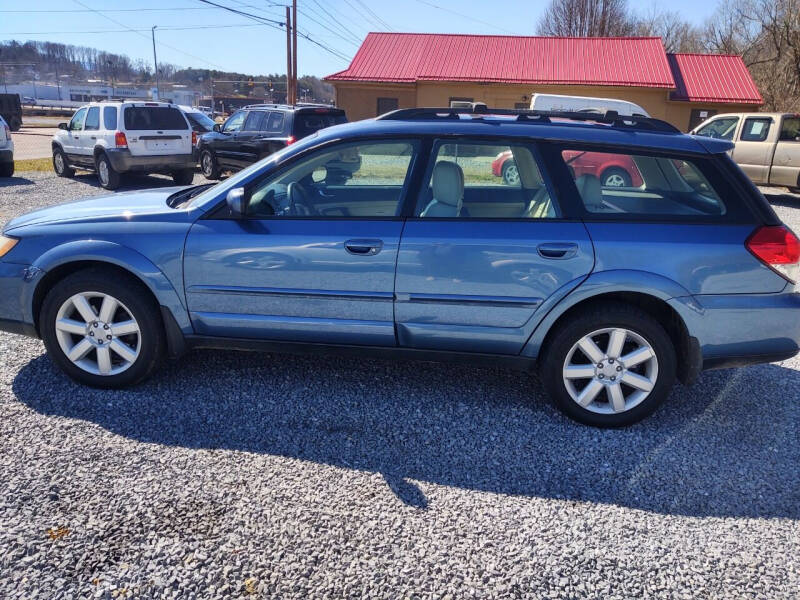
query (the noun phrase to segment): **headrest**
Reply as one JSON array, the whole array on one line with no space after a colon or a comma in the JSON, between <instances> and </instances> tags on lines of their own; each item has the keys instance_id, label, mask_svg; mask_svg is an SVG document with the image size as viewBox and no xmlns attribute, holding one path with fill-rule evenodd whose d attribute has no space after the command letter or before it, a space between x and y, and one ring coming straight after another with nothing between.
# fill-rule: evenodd
<instances>
[{"instance_id":1,"label":"headrest","mask_svg":"<svg viewBox=\"0 0 800 600\"><path fill-rule=\"evenodd\" d=\"M591 203L602 200L602 186L599 178L593 175L580 175L575 181L576 186L581 196L585 203Z\"/></svg>"},{"instance_id":2,"label":"headrest","mask_svg":"<svg viewBox=\"0 0 800 600\"><path fill-rule=\"evenodd\" d=\"M459 207L463 199L464 183L464 179L463 172L460 166L453 162L449 161L441 161L435 164L432 176L432 186L433 198L440 203L449 205Z\"/></svg>"}]
</instances>

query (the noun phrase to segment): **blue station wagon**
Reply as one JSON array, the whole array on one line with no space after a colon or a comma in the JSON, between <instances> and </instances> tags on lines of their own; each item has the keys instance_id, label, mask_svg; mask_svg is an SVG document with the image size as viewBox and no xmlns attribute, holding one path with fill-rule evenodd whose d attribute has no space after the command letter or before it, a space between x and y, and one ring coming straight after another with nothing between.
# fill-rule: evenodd
<instances>
[{"instance_id":1,"label":"blue station wagon","mask_svg":"<svg viewBox=\"0 0 800 600\"><path fill-rule=\"evenodd\" d=\"M687 136L658 119L596 114L474 109L402 109L374 119L324 129L217 184L123 193L47 208L11 220L0 239L0 329L42 338L52 360L72 378L89 386L122 387L142 381L167 358L197 347L294 352L332 352L535 367L555 405L574 420L601 427L625 426L646 417L667 397L676 379L691 384L702 370L785 359L797 354L800 337L800 242L726 153L730 142ZM636 185L605 187L593 174L576 174L570 163L584 154L614 156L633 166ZM511 153L519 176L506 182L492 176L491 163L501 153Z\"/></svg>"}]
</instances>

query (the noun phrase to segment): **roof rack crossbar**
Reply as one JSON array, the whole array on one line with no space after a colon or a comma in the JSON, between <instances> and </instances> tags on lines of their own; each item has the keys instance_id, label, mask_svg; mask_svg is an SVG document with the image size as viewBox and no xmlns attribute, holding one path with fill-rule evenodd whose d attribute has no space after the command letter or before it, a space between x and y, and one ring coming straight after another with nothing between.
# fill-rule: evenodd
<instances>
[{"instance_id":1,"label":"roof rack crossbar","mask_svg":"<svg viewBox=\"0 0 800 600\"><path fill-rule=\"evenodd\" d=\"M678 129L668 122L650 117L623 115L619 115L617 111L609 110L604 113L590 112L549 111L523 109L498 109L481 107L469 108L443 108L414 108L400 109L386 113L377 117L378 120L411 120L460 119L462 115L472 116L474 121L484 121L487 117L496 116L515 116L517 122L549 123L554 119L562 119L575 121L603 123L614 127L668 133L682 133Z\"/></svg>"}]
</instances>

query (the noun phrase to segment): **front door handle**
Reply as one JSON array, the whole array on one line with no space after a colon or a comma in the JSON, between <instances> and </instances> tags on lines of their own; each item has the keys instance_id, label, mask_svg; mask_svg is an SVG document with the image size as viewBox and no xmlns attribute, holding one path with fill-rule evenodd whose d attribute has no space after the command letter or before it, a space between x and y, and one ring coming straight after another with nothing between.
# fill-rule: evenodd
<instances>
[{"instance_id":1,"label":"front door handle","mask_svg":"<svg viewBox=\"0 0 800 600\"><path fill-rule=\"evenodd\" d=\"M536 248L541 257L549 259L566 259L571 258L577 254L578 250L578 244L574 243L543 243Z\"/></svg>"},{"instance_id":2,"label":"front door handle","mask_svg":"<svg viewBox=\"0 0 800 600\"><path fill-rule=\"evenodd\" d=\"M372 256L377 254L383 249L383 243L381 240L369 239L354 239L346 241L344 245L347 252L351 254L365 256Z\"/></svg>"}]
</instances>

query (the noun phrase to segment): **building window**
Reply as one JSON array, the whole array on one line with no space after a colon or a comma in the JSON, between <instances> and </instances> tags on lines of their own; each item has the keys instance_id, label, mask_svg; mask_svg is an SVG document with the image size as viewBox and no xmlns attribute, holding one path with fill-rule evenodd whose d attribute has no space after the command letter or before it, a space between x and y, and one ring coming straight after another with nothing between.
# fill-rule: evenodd
<instances>
[{"instance_id":1,"label":"building window","mask_svg":"<svg viewBox=\"0 0 800 600\"><path fill-rule=\"evenodd\" d=\"M470 105L474 102L474 98L460 97L449 97L449 108L470 108L469 104Z\"/></svg>"},{"instance_id":2,"label":"building window","mask_svg":"<svg viewBox=\"0 0 800 600\"><path fill-rule=\"evenodd\" d=\"M383 97L379 97L377 100L377 115L381 115L388 112L398 109L398 98Z\"/></svg>"},{"instance_id":3,"label":"building window","mask_svg":"<svg viewBox=\"0 0 800 600\"><path fill-rule=\"evenodd\" d=\"M716 114L717 112L716 110L704 109L692 109L690 116L689 126L688 130L690 131L699 125L703 122Z\"/></svg>"},{"instance_id":4,"label":"building window","mask_svg":"<svg viewBox=\"0 0 800 600\"><path fill-rule=\"evenodd\" d=\"M521 102L517 102L513 105L515 109L527 109L531 108L529 103Z\"/></svg>"}]
</instances>

